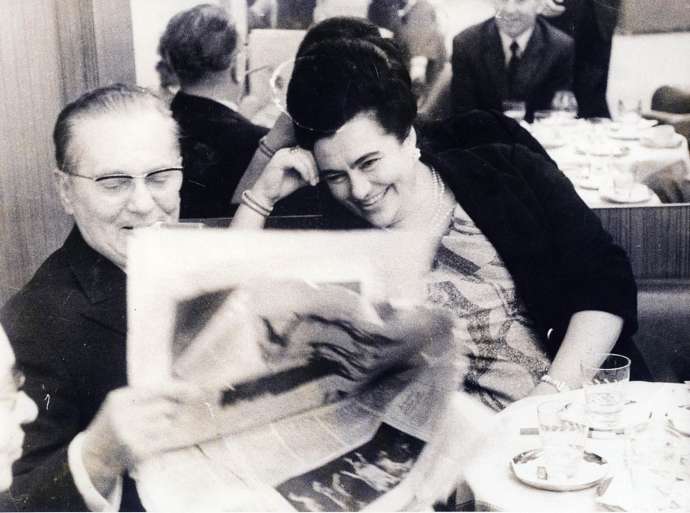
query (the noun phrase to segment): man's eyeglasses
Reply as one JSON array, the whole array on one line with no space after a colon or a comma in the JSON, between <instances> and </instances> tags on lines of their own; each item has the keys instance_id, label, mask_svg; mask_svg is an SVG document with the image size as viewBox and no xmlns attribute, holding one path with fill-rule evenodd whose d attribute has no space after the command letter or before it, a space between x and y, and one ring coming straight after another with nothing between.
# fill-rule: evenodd
<instances>
[{"instance_id":1,"label":"man's eyeglasses","mask_svg":"<svg viewBox=\"0 0 690 513\"><path fill-rule=\"evenodd\" d=\"M63 172L68 175L90 180L95 183L99 191L106 195L115 196L120 196L127 195L134 190L134 181L137 179L143 179L150 192L154 195L161 194L180 187L182 182L182 173L183 169L180 167L169 167L138 175L115 174L96 177L92 177L71 172Z\"/></svg>"}]
</instances>

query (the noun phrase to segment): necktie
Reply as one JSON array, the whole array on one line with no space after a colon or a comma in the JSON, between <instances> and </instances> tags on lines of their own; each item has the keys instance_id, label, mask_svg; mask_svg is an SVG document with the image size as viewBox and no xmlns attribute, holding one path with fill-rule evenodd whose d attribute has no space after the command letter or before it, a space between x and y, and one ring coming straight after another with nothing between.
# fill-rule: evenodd
<instances>
[{"instance_id":1,"label":"necktie","mask_svg":"<svg viewBox=\"0 0 690 513\"><path fill-rule=\"evenodd\" d=\"M515 85L515 81L518 64L520 59L518 55L519 46L516 41L512 41L509 47L511 52L511 56L508 65L508 89L511 96L515 93L514 89Z\"/></svg>"}]
</instances>

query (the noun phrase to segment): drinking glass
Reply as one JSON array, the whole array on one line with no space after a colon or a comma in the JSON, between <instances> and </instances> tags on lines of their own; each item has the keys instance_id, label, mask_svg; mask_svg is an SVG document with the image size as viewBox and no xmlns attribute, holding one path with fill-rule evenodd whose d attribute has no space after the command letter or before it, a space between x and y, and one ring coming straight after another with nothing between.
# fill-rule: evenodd
<instances>
[{"instance_id":1,"label":"drinking glass","mask_svg":"<svg viewBox=\"0 0 690 513\"><path fill-rule=\"evenodd\" d=\"M519 122L524 120L526 113L526 105L524 101L512 100L507 100L502 102L502 108L504 115L513 119Z\"/></svg>"},{"instance_id":2,"label":"drinking glass","mask_svg":"<svg viewBox=\"0 0 690 513\"><path fill-rule=\"evenodd\" d=\"M630 359L624 356L612 353L593 353L582 359L581 368L585 398L585 406L590 426L600 429L613 430L620 427L622 413L625 401L626 384L630 377Z\"/></svg>"},{"instance_id":3,"label":"drinking glass","mask_svg":"<svg viewBox=\"0 0 690 513\"><path fill-rule=\"evenodd\" d=\"M548 479L561 480L573 478L576 474L580 463L583 459L585 441L588 429L584 419L584 414L572 411L577 405L569 405L561 400L553 400L542 403L537 406L537 411L539 426L539 431Z\"/></svg>"},{"instance_id":4,"label":"drinking glass","mask_svg":"<svg viewBox=\"0 0 690 513\"><path fill-rule=\"evenodd\" d=\"M633 189L635 185L635 175L633 167L629 161L616 161L612 164L613 176L613 193L619 198L630 200Z\"/></svg>"},{"instance_id":5,"label":"drinking glass","mask_svg":"<svg viewBox=\"0 0 690 513\"><path fill-rule=\"evenodd\" d=\"M576 98L573 92L568 90L558 90L554 95L551 106L554 111L556 111L558 116L570 119L573 119L577 116L578 106Z\"/></svg>"}]
</instances>

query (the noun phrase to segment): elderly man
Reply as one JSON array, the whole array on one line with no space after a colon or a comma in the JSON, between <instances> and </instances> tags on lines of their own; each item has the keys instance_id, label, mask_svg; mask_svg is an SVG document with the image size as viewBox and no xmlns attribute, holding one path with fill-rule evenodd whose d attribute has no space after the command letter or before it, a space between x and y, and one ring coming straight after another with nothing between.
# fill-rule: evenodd
<instances>
[{"instance_id":1,"label":"elderly man","mask_svg":"<svg viewBox=\"0 0 690 513\"><path fill-rule=\"evenodd\" d=\"M116 84L88 93L66 107L59 115L54 132L57 167L54 174L61 202L76 223L64 244L45 261L28 284L5 305L0 316L15 350L18 364L26 374L25 391L39 406L38 419L27 427L23 455L14 466L14 482L0 509L41 510L70 510L141 509L136 490L125 472L144 457L169 449L178 424L170 421L176 414L175 406L198 393L188 385L162 382L159 389L134 389L126 387L126 244L132 231L158 222L177 221L182 174L175 121L160 100L144 89Z\"/></svg>"},{"instance_id":2,"label":"elderly man","mask_svg":"<svg viewBox=\"0 0 690 513\"><path fill-rule=\"evenodd\" d=\"M476 108L501 110L503 100L524 101L526 105L526 120L531 121L535 110L548 109L557 90L572 90L573 64L573 42L571 38L537 17L542 5L542 0L494 0L496 5L496 16L486 21L470 27L456 36L453 41L451 99L455 112Z\"/></svg>"}]
</instances>

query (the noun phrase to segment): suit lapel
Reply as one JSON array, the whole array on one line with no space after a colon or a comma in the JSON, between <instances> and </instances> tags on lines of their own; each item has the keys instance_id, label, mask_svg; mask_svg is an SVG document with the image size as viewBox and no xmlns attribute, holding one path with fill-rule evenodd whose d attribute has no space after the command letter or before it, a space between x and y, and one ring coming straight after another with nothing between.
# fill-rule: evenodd
<instances>
[{"instance_id":1,"label":"suit lapel","mask_svg":"<svg viewBox=\"0 0 690 513\"><path fill-rule=\"evenodd\" d=\"M107 259L88 246L75 226L69 236L65 245L71 269L90 304L80 313L85 317L121 334L126 334L126 276L124 272Z\"/></svg>"},{"instance_id":2,"label":"suit lapel","mask_svg":"<svg viewBox=\"0 0 690 513\"><path fill-rule=\"evenodd\" d=\"M534 84L541 82L542 76L547 69L545 65L545 52L546 46L544 29L537 19L534 30L522 55L520 63L517 70L516 79L516 83L522 85L522 89L528 100L534 90Z\"/></svg>"},{"instance_id":3,"label":"suit lapel","mask_svg":"<svg viewBox=\"0 0 690 513\"><path fill-rule=\"evenodd\" d=\"M485 69L490 79L485 86L486 90L492 90L489 84L493 84L496 95L495 102L500 110L501 99L506 98L507 94L507 73L505 65L505 59L497 27L494 19L487 21L483 28L482 41L482 57Z\"/></svg>"}]
</instances>

